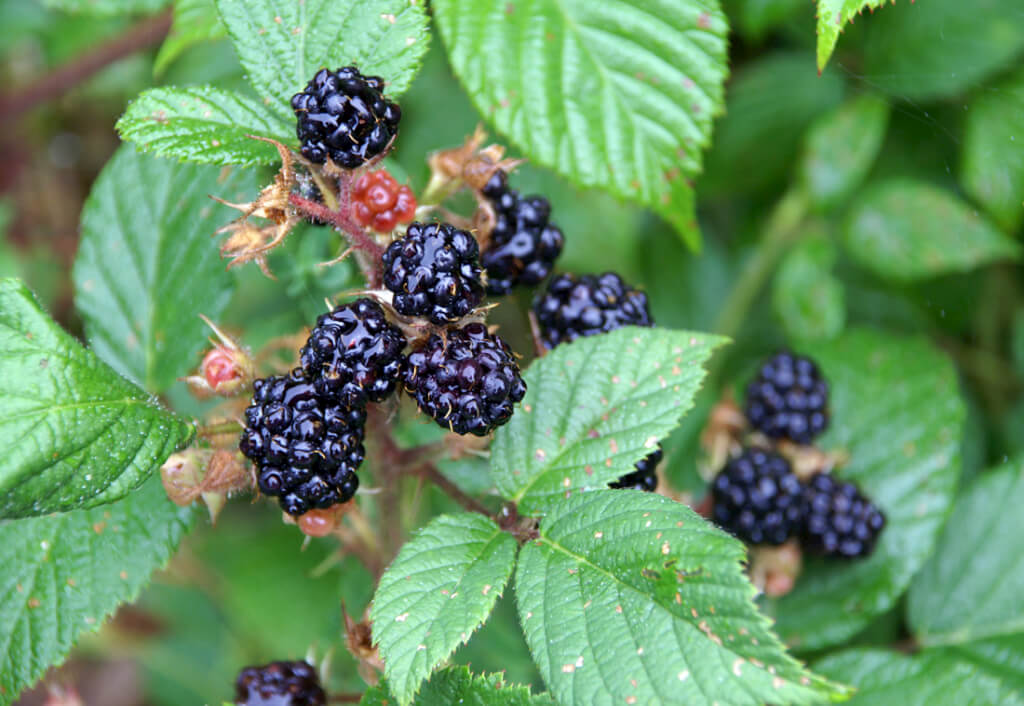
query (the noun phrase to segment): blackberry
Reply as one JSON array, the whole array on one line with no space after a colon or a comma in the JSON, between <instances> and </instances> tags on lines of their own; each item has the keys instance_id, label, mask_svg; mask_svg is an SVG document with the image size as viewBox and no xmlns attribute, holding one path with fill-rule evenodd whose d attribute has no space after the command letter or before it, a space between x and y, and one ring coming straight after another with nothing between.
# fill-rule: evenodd
<instances>
[{"instance_id":1,"label":"blackberry","mask_svg":"<svg viewBox=\"0 0 1024 706\"><path fill-rule=\"evenodd\" d=\"M517 284L536 285L543 281L550 273L564 246L564 238L560 229L550 222L550 202L541 196L520 196L517 191L508 189L505 173L498 169L484 187L483 193L492 205L496 218L488 246L481 255L481 263L487 272L487 293L497 296L508 294Z\"/></svg>"},{"instance_id":2,"label":"blackberry","mask_svg":"<svg viewBox=\"0 0 1024 706\"><path fill-rule=\"evenodd\" d=\"M615 273L608 272L598 276L590 275L575 276L568 274L559 275L550 282L545 293L534 302L533 309L540 327L542 343L550 350L561 343L573 341L579 337L605 333L628 325L653 326L646 295L628 285Z\"/></svg>"},{"instance_id":3,"label":"blackberry","mask_svg":"<svg viewBox=\"0 0 1024 706\"><path fill-rule=\"evenodd\" d=\"M523 399L526 389L517 364L507 344L498 336L490 334L482 323L471 323L460 329L447 329L443 335L433 334L424 345L410 353L404 375L405 389L416 401L421 410L455 433L482 436L508 421L513 413L513 405Z\"/></svg>"},{"instance_id":4,"label":"blackberry","mask_svg":"<svg viewBox=\"0 0 1024 706\"><path fill-rule=\"evenodd\" d=\"M466 315L481 302L484 292L478 244L472 235L449 224L439 223L426 224L414 222L410 224L404 237L390 244L383 256L384 285L394 293L393 306L398 313L410 317L425 317L435 324L442 325L456 321Z\"/></svg>"},{"instance_id":5,"label":"blackberry","mask_svg":"<svg viewBox=\"0 0 1024 706\"><path fill-rule=\"evenodd\" d=\"M841 481L827 473L817 473L809 479L804 489L807 514L802 533L802 545L811 552L831 557L854 558L868 556L873 552L877 539L887 522L884 514L851 483Z\"/></svg>"},{"instance_id":6,"label":"blackberry","mask_svg":"<svg viewBox=\"0 0 1024 706\"><path fill-rule=\"evenodd\" d=\"M315 669L305 661L284 662L280 661L257 667L246 667L238 675L235 686L236 695L235 702L238 706L325 706L327 700Z\"/></svg>"},{"instance_id":7,"label":"blackberry","mask_svg":"<svg viewBox=\"0 0 1024 706\"><path fill-rule=\"evenodd\" d=\"M303 91L294 95L290 101L297 118L297 136L301 143L301 153L312 163L323 164L329 157L335 164L348 169L354 169L384 152L397 133L401 112L398 105L383 97L384 80L379 77L362 75L354 66L348 66L333 72L323 68L316 74Z\"/></svg>"},{"instance_id":8,"label":"blackberry","mask_svg":"<svg viewBox=\"0 0 1024 706\"><path fill-rule=\"evenodd\" d=\"M296 517L313 508L324 508L351 500L359 486L355 471L364 459L363 438L366 413L360 409L326 404L301 368L295 368L287 376L276 376L254 381L252 403L245 411L246 428L241 434L239 449L257 468L258 487L264 494L277 497L283 510Z\"/></svg>"},{"instance_id":9,"label":"blackberry","mask_svg":"<svg viewBox=\"0 0 1024 706\"><path fill-rule=\"evenodd\" d=\"M757 545L763 544L778 545L799 533L805 515L805 507L801 483L784 458L772 452L748 447L738 456L730 460L714 480L712 486L712 518L716 524L747 543Z\"/></svg>"},{"instance_id":10,"label":"blackberry","mask_svg":"<svg viewBox=\"0 0 1024 706\"><path fill-rule=\"evenodd\" d=\"M817 366L811 359L783 351L763 363L757 378L748 385L746 393L746 415L752 427L774 439L784 438L805 445L828 427L828 385L821 375Z\"/></svg>"},{"instance_id":11,"label":"blackberry","mask_svg":"<svg viewBox=\"0 0 1024 706\"><path fill-rule=\"evenodd\" d=\"M380 402L394 392L404 361L403 351L406 341L401 331L387 321L383 309L373 300L365 298L336 307L332 312L321 315L300 353L301 366L321 397L349 408L364 408L367 402Z\"/></svg>"},{"instance_id":12,"label":"blackberry","mask_svg":"<svg viewBox=\"0 0 1024 706\"><path fill-rule=\"evenodd\" d=\"M633 489L651 492L655 491L657 487L656 467L663 457L663 451L660 447L636 464L636 470L622 476L617 480L609 484L609 488L618 489Z\"/></svg>"}]
</instances>

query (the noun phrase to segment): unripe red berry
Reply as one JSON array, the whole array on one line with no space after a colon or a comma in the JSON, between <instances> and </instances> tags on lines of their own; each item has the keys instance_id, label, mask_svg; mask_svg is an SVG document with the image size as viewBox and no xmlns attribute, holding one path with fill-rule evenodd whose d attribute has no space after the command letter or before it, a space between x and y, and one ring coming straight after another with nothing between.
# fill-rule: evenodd
<instances>
[{"instance_id":1,"label":"unripe red berry","mask_svg":"<svg viewBox=\"0 0 1024 706\"><path fill-rule=\"evenodd\" d=\"M351 214L354 221L364 227L368 227L377 232L390 233L398 224L411 222L416 212L416 197L408 186L399 184L385 169L363 174L356 182L351 192L352 198Z\"/></svg>"}]
</instances>

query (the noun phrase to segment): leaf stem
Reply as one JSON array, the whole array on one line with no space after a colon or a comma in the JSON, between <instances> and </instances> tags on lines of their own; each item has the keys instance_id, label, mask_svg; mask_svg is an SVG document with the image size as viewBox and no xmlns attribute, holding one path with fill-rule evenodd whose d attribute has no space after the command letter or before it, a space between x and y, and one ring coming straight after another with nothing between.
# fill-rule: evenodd
<instances>
[{"instance_id":1,"label":"leaf stem","mask_svg":"<svg viewBox=\"0 0 1024 706\"><path fill-rule=\"evenodd\" d=\"M57 98L111 64L132 54L160 43L169 31L172 23L172 11L168 10L157 15L145 19L129 27L125 32L93 50L77 56L45 75L28 81L21 89L0 97L0 123L10 122L39 105Z\"/></svg>"},{"instance_id":2,"label":"leaf stem","mask_svg":"<svg viewBox=\"0 0 1024 706\"><path fill-rule=\"evenodd\" d=\"M436 485L466 510L478 513L490 518L493 516L484 505L464 492L454 483L441 473L434 463L424 463L413 471L418 475Z\"/></svg>"},{"instance_id":3,"label":"leaf stem","mask_svg":"<svg viewBox=\"0 0 1024 706\"><path fill-rule=\"evenodd\" d=\"M803 191L795 188L785 194L776 205L753 255L745 265L743 272L723 306L714 327L715 332L732 338L739 332L752 306L788 248L798 239L808 208L807 200Z\"/></svg>"}]
</instances>

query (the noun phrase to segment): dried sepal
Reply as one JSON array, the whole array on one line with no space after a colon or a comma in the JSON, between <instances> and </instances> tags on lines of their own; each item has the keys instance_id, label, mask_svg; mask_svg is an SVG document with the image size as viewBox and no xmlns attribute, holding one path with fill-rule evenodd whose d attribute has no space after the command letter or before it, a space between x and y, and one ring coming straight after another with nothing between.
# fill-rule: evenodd
<instances>
[{"instance_id":1,"label":"dried sepal","mask_svg":"<svg viewBox=\"0 0 1024 706\"><path fill-rule=\"evenodd\" d=\"M368 684L373 686L379 683L380 675L384 670L384 664L377 649L373 644L371 623L369 617L369 605L364 612L362 619L357 622L347 613L343 603L342 608L345 632L345 640L347 649L358 661L358 672L361 678Z\"/></svg>"},{"instance_id":2,"label":"dried sepal","mask_svg":"<svg viewBox=\"0 0 1024 706\"><path fill-rule=\"evenodd\" d=\"M479 201L479 193L496 171L510 172L526 161L522 159L504 158L504 147L498 144L484 145L487 135L482 126L478 125L473 134L468 137L461 146L432 154L428 161L431 171L431 177L423 198L423 202L431 201L426 194L437 194L442 195L434 202L439 202L443 197L454 192L463 182L477 193Z\"/></svg>"},{"instance_id":3,"label":"dried sepal","mask_svg":"<svg viewBox=\"0 0 1024 706\"><path fill-rule=\"evenodd\" d=\"M745 416L732 397L731 393L727 391L722 398L712 409L707 423L700 435L700 442L704 452L704 457L698 465L699 472L705 480L710 481L725 464L730 457L740 452L742 447L743 435L747 425Z\"/></svg>"},{"instance_id":4,"label":"dried sepal","mask_svg":"<svg viewBox=\"0 0 1024 706\"><path fill-rule=\"evenodd\" d=\"M211 515L211 522L215 520L230 494L242 490L250 490L254 485L254 479L236 452L193 447L171 455L161 467L161 480L168 497L178 506L186 506L202 498Z\"/></svg>"},{"instance_id":5,"label":"dried sepal","mask_svg":"<svg viewBox=\"0 0 1024 706\"><path fill-rule=\"evenodd\" d=\"M750 573L751 583L768 597L779 598L789 593L793 588L802 570L802 553L799 543L796 539L792 539L781 545L756 547L751 550Z\"/></svg>"}]
</instances>

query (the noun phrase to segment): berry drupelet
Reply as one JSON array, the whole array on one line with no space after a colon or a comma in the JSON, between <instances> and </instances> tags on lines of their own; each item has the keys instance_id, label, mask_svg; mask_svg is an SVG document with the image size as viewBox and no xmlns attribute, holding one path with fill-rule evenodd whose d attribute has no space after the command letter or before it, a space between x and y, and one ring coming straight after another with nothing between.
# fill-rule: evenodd
<instances>
[{"instance_id":1,"label":"berry drupelet","mask_svg":"<svg viewBox=\"0 0 1024 706\"><path fill-rule=\"evenodd\" d=\"M487 273L487 292L496 296L508 294L517 284L536 285L543 281L550 273L564 246L564 238L560 229L550 222L550 202L541 196L520 196L518 192L508 188L506 174L498 169L481 191L490 202L495 212L495 222L488 245L481 256L481 262Z\"/></svg>"},{"instance_id":2,"label":"berry drupelet","mask_svg":"<svg viewBox=\"0 0 1024 706\"><path fill-rule=\"evenodd\" d=\"M841 481L827 473L817 473L808 480L804 490L807 514L802 533L802 545L810 552L826 556L846 558L855 558L868 556L873 552L876 542L886 523L885 515L851 483Z\"/></svg>"},{"instance_id":3,"label":"berry drupelet","mask_svg":"<svg viewBox=\"0 0 1024 706\"><path fill-rule=\"evenodd\" d=\"M384 285L394 293L393 307L400 315L411 317L423 317L438 325L445 325L464 317L482 301L484 286L477 242L472 235L449 224L441 223L424 224L415 222L410 224L404 237L390 244L383 255Z\"/></svg>"},{"instance_id":4,"label":"berry drupelet","mask_svg":"<svg viewBox=\"0 0 1024 706\"><path fill-rule=\"evenodd\" d=\"M483 324L471 323L460 329L448 329L442 335L432 334L424 345L410 353L404 375L405 389L416 400L418 407L444 427L456 433L483 436L510 419L514 404L522 400L527 388L510 349L502 339L489 333Z\"/></svg>"},{"instance_id":5,"label":"berry drupelet","mask_svg":"<svg viewBox=\"0 0 1024 706\"><path fill-rule=\"evenodd\" d=\"M257 667L246 667L238 675L235 686L236 695L235 702L236 706L325 706L327 701L325 693L321 686L315 669L305 661L285 662L281 661Z\"/></svg>"},{"instance_id":6,"label":"berry drupelet","mask_svg":"<svg viewBox=\"0 0 1024 706\"><path fill-rule=\"evenodd\" d=\"M360 225L381 233L390 233L397 225L410 222L414 217L417 205L415 195L407 185L401 185L384 169L361 175L353 187L351 194L352 204L351 211L353 220Z\"/></svg>"},{"instance_id":7,"label":"berry drupelet","mask_svg":"<svg viewBox=\"0 0 1024 706\"><path fill-rule=\"evenodd\" d=\"M312 163L323 164L329 157L336 165L353 170L384 152L397 133L401 112L398 106L383 96L384 81L378 76L363 76L353 65L332 72L324 68L316 74L303 91L294 95L290 101L297 118L297 135L301 143L301 153Z\"/></svg>"},{"instance_id":8,"label":"berry drupelet","mask_svg":"<svg viewBox=\"0 0 1024 706\"><path fill-rule=\"evenodd\" d=\"M266 495L278 497L282 510L295 517L313 508L324 508L351 500L359 486L355 471L364 459L363 436L365 412L336 405L326 405L301 368L295 368L287 376L276 376L254 381L252 403L245 411L246 427L241 434L239 450L256 465L258 488Z\"/></svg>"},{"instance_id":9,"label":"berry drupelet","mask_svg":"<svg viewBox=\"0 0 1024 706\"><path fill-rule=\"evenodd\" d=\"M785 438L800 444L808 444L828 427L828 385L821 375L816 364L808 358L782 351L763 363L757 377L748 385L746 393L746 415L752 427L773 439Z\"/></svg>"},{"instance_id":10,"label":"berry drupelet","mask_svg":"<svg viewBox=\"0 0 1024 706\"><path fill-rule=\"evenodd\" d=\"M805 516L805 508L802 485L784 458L772 452L748 447L738 456L730 460L714 480L712 486L712 520L722 528L746 542L755 545L780 545L799 532Z\"/></svg>"},{"instance_id":11,"label":"berry drupelet","mask_svg":"<svg viewBox=\"0 0 1024 706\"><path fill-rule=\"evenodd\" d=\"M622 476L615 481L609 484L609 488L616 489L633 489L651 492L656 490L658 482L656 471L656 467L663 457L663 449L659 448L637 463L636 470Z\"/></svg>"},{"instance_id":12,"label":"berry drupelet","mask_svg":"<svg viewBox=\"0 0 1024 706\"><path fill-rule=\"evenodd\" d=\"M322 314L300 353L301 366L322 398L349 408L364 408L367 402L380 402L394 392L404 363L403 351L406 341L400 329L388 322L381 306L371 299L364 298L339 306L329 313Z\"/></svg>"},{"instance_id":13,"label":"berry drupelet","mask_svg":"<svg viewBox=\"0 0 1024 706\"><path fill-rule=\"evenodd\" d=\"M645 294L627 285L617 274L609 272L598 276L590 275L575 276L570 274L559 275L550 282L545 293L536 299L533 309L540 327L542 342L549 350L561 343L573 341L577 338L604 333L629 325L649 327L653 325Z\"/></svg>"}]
</instances>

